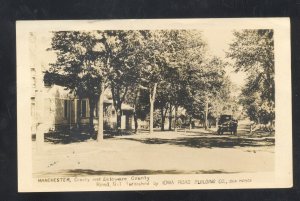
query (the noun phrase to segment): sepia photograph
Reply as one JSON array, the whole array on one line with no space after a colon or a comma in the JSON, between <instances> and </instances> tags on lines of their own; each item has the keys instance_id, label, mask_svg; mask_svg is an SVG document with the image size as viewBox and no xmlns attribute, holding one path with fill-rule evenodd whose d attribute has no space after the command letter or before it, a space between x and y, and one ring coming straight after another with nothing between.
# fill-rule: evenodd
<instances>
[{"instance_id":1,"label":"sepia photograph","mask_svg":"<svg viewBox=\"0 0 300 201\"><path fill-rule=\"evenodd\" d=\"M285 18L266 18L264 19L236 19L124 20L66 21L17 21L18 136L18 155L19 191L77 191L205 189L292 187L291 118L289 20Z\"/></svg>"}]
</instances>

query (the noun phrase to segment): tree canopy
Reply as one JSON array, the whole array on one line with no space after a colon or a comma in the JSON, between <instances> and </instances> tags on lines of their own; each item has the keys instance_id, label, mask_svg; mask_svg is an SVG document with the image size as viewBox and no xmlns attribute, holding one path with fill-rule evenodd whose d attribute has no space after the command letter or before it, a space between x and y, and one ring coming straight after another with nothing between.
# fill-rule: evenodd
<instances>
[{"instance_id":1,"label":"tree canopy","mask_svg":"<svg viewBox=\"0 0 300 201\"><path fill-rule=\"evenodd\" d=\"M50 50L56 52L57 58L56 62L50 65L49 71L45 72L44 81L62 86L81 98L86 98L90 100L91 121L93 121L93 112L98 100L99 104L99 121L101 126L103 119L103 104L103 94L108 88L111 93L114 106L117 112L117 127L120 128L121 118L121 103L129 103L133 106L136 117L146 118L144 112L149 113L150 119L150 133L153 129L154 109L160 109L163 120L169 112L169 118L175 108L175 121L177 121L177 107L183 107L191 117L198 118L204 113L208 116L208 104L216 103L221 97L229 82L225 75L224 67L228 64L216 57L208 57L207 52L207 45L203 39L201 31L197 30L106 30L104 31L76 31L54 32ZM233 53L230 57L235 57Z\"/></svg>"},{"instance_id":2,"label":"tree canopy","mask_svg":"<svg viewBox=\"0 0 300 201\"><path fill-rule=\"evenodd\" d=\"M275 119L275 114L274 110L275 106L275 93L274 70L274 47L273 30L265 29L261 29L257 30L250 30L234 31L234 41L230 44L230 48L227 53L227 57L232 58L234 62L233 67L234 65L236 71L242 71L248 73L247 82L242 91L242 97L240 102L243 104L245 109L251 120L256 122L265 124L271 122Z\"/></svg>"}]
</instances>

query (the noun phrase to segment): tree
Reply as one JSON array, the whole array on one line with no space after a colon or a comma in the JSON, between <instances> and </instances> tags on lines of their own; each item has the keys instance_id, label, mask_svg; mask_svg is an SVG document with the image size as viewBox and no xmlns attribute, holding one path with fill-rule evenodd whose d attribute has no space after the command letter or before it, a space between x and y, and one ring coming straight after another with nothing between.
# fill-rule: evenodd
<instances>
[{"instance_id":1,"label":"tree","mask_svg":"<svg viewBox=\"0 0 300 201\"><path fill-rule=\"evenodd\" d=\"M226 113L224 114L229 113L237 110L238 104L237 100L234 93L237 93L237 88L231 81L228 76L224 76L222 86L215 94L215 95L210 98L210 108L209 112L211 116L217 120L220 115Z\"/></svg>"},{"instance_id":2,"label":"tree","mask_svg":"<svg viewBox=\"0 0 300 201\"><path fill-rule=\"evenodd\" d=\"M51 48L49 50L56 52L57 58L56 62L51 64L49 70L45 72L44 79L46 83L59 85L65 87L70 93L74 93L79 99L88 98L90 107L90 128L93 129L93 120L94 114L93 112L98 99L100 89L99 88L99 83L101 82L101 78L96 69L96 65L98 65L98 59L94 49L96 44L96 40L90 33L74 31L70 32L60 31L54 33L51 44Z\"/></svg>"},{"instance_id":3,"label":"tree","mask_svg":"<svg viewBox=\"0 0 300 201\"><path fill-rule=\"evenodd\" d=\"M167 55L166 46L166 39L167 39L166 35L167 31L159 30L149 31L142 31L143 36L145 41L145 45L143 51L143 58L141 62L141 84L142 88L149 90L150 113L150 134L153 133L153 119L154 105L156 97L157 87L160 82L161 82L162 78L162 74L163 70L166 65L166 58L167 60L166 53Z\"/></svg>"},{"instance_id":4,"label":"tree","mask_svg":"<svg viewBox=\"0 0 300 201\"><path fill-rule=\"evenodd\" d=\"M275 94L274 71L274 47L273 30L263 29L257 30L248 30L236 31L233 33L235 37L233 41L230 45L229 51L227 53L227 57L233 59L235 70L246 72L248 76L247 81L242 93L243 95L241 102L244 106L249 117L257 122L261 122L262 117L264 119L264 123L272 123L275 118L274 110L275 106Z\"/></svg>"},{"instance_id":5,"label":"tree","mask_svg":"<svg viewBox=\"0 0 300 201\"><path fill-rule=\"evenodd\" d=\"M149 113L149 107L148 100L149 95L144 93L146 92L144 91L142 91L137 83L135 85L129 88L126 98L126 102L132 106L133 108L133 113L135 128L135 133L137 133L138 127L138 118L145 120L146 116L147 115L144 115Z\"/></svg>"},{"instance_id":6,"label":"tree","mask_svg":"<svg viewBox=\"0 0 300 201\"><path fill-rule=\"evenodd\" d=\"M110 44L106 44L107 49L109 49L112 53L111 66L111 70L108 77L110 84L111 91L115 108L117 113L117 129L121 129L121 106L124 101L129 90L134 88L138 85L139 73L139 66L141 49L143 44L142 36L139 31L114 31L113 38L110 42Z\"/></svg>"},{"instance_id":7,"label":"tree","mask_svg":"<svg viewBox=\"0 0 300 201\"><path fill-rule=\"evenodd\" d=\"M165 127L164 129L165 120L169 107L170 107L171 97L169 96L170 92L170 88L171 84L165 80L163 80L159 86L157 90L157 97L155 103L155 108L159 109L160 111L160 117L161 131L164 131Z\"/></svg>"},{"instance_id":8,"label":"tree","mask_svg":"<svg viewBox=\"0 0 300 201\"><path fill-rule=\"evenodd\" d=\"M188 114L192 117L198 118L204 120L204 125L207 129L208 120L208 116L210 112L209 110L212 106L212 101L217 98L225 83L225 70L226 63L221 60L222 59L215 57L211 58L207 58L197 65L195 64L190 68L186 72L186 78L183 80L187 80L187 83L189 98L185 105Z\"/></svg>"},{"instance_id":9,"label":"tree","mask_svg":"<svg viewBox=\"0 0 300 201\"><path fill-rule=\"evenodd\" d=\"M111 50L105 46L111 41L110 33L99 32L95 31L88 32L70 31L62 31L54 33L51 44L52 47L49 50L55 51L57 56L56 62L50 65L50 69L45 73L44 80L52 84L56 84L64 87L76 95L80 98L88 98L90 103L90 126L93 127L93 112L98 99L99 106L98 115L98 129L97 140L100 141L103 139L103 105L104 93L108 86L108 75L110 72Z\"/></svg>"},{"instance_id":10,"label":"tree","mask_svg":"<svg viewBox=\"0 0 300 201\"><path fill-rule=\"evenodd\" d=\"M199 66L204 62L205 58L206 49L206 45L202 39L201 31L195 30L170 30L165 33L166 40L165 43L165 52L164 56L166 59L165 67L163 68L161 86L159 86L160 90L158 90L158 99L157 103L159 103L161 112L162 120L163 124L167 109L169 109L169 129L171 129L172 115L172 108L176 109L175 110L175 125L177 125L177 115L178 107L188 105L185 103L189 102L189 97L191 96L190 89L190 85L193 85L195 83L190 83L190 79L192 75ZM175 131L177 130L176 126L175 127Z\"/></svg>"},{"instance_id":11,"label":"tree","mask_svg":"<svg viewBox=\"0 0 300 201\"><path fill-rule=\"evenodd\" d=\"M209 105L209 103L217 97L224 86L225 88L227 83L228 85L228 81L226 84L225 70L224 70L227 63L223 62L220 58L216 57L212 57L209 61L206 67L207 70L204 81L204 88L206 92L205 95L205 129L207 129L208 125Z\"/></svg>"},{"instance_id":12,"label":"tree","mask_svg":"<svg viewBox=\"0 0 300 201\"><path fill-rule=\"evenodd\" d=\"M243 88L240 100L240 102L244 107L245 110L251 121L253 121L258 124L265 124L272 123L271 121L275 119L275 107L273 103L270 103L262 99L261 92L257 90L251 90L252 88L252 84L253 83L248 80L245 87Z\"/></svg>"}]
</instances>

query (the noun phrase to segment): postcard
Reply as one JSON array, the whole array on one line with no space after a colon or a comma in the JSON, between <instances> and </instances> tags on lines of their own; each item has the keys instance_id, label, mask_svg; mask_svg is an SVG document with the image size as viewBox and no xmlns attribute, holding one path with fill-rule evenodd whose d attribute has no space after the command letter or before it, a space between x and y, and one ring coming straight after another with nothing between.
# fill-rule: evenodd
<instances>
[{"instance_id":1,"label":"postcard","mask_svg":"<svg viewBox=\"0 0 300 201\"><path fill-rule=\"evenodd\" d=\"M168 19L27 21L16 21L17 55L18 175L18 192L97 191L168 190L209 189L289 188L293 186L291 79L290 22L288 18L233 18L229 19Z\"/></svg>"}]
</instances>

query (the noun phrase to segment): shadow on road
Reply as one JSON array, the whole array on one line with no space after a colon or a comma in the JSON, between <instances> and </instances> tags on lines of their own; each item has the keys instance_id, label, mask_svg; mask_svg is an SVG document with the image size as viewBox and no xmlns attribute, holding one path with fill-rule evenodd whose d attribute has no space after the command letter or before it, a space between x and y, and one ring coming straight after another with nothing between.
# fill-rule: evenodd
<instances>
[{"instance_id":1,"label":"shadow on road","mask_svg":"<svg viewBox=\"0 0 300 201\"><path fill-rule=\"evenodd\" d=\"M140 169L136 170L120 171L105 171L101 170L81 169L74 169L70 170L64 170L59 172L51 173L39 173L35 175L35 177L46 176L52 176L48 174L52 174L56 176L58 175L63 176L68 176L72 177L77 176L87 176L106 175L143 175L172 174L226 174L239 173L237 172L227 172L223 170L202 170L190 171L170 170L156 170Z\"/></svg>"},{"instance_id":2,"label":"shadow on road","mask_svg":"<svg viewBox=\"0 0 300 201\"><path fill-rule=\"evenodd\" d=\"M50 132L45 134L45 142L48 142L54 144L68 144L80 142L84 142L90 140L96 140L97 138L97 136L95 132L93 131L81 132L83 131L59 131L57 132ZM113 138L114 136L123 135L128 135L132 134L132 131L124 131L120 132L116 131L109 130L111 131L105 131L104 135L104 139Z\"/></svg>"},{"instance_id":3,"label":"shadow on road","mask_svg":"<svg viewBox=\"0 0 300 201\"><path fill-rule=\"evenodd\" d=\"M182 146L198 148L211 148L218 147L222 148L245 147L272 146L276 143L274 138L264 138L268 136L262 134L258 135L258 134L250 136L245 131L239 130L239 137L231 135L224 135L220 136L211 134L216 134L216 132L209 130L204 132L197 130L189 130L187 133L183 130L179 130L178 133L184 133L186 134L183 135L187 137L179 137L172 139L158 138L160 137L150 138L137 138L136 135L132 135L132 131L125 131L117 133L113 131L105 131L104 139L113 138L116 136L127 136L121 139L135 141L147 144L166 144ZM74 131L72 132L54 132L45 134L45 142L56 144L67 144L80 142L84 142L90 140L96 140L96 134L92 132L79 132ZM166 131L166 135L171 133ZM159 132L163 134L165 132ZM256 138L250 138L252 137L258 137Z\"/></svg>"},{"instance_id":4,"label":"shadow on road","mask_svg":"<svg viewBox=\"0 0 300 201\"><path fill-rule=\"evenodd\" d=\"M241 138L225 136L219 137L214 136L212 137L207 136L203 137L181 137L173 139L150 138L138 139L140 138L125 138L126 140L130 140L139 142L147 144L165 144L181 146L187 147L198 148L223 148L246 147L251 147L270 146L274 146L275 142L275 139L271 138L250 139L248 138Z\"/></svg>"},{"instance_id":5,"label":"shadow on road","mask_svg":"<svg viewBox=\"0 0 300 201\"><path fill-rule=\"evenodd\" d=\"M95 140L96 138L96 136L88 133L48 133L46 134L45 135L45 142L48 142L54 144L67 144L79 142L83 142L91 139Z\"/></svg>"}]
</instances>

